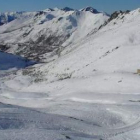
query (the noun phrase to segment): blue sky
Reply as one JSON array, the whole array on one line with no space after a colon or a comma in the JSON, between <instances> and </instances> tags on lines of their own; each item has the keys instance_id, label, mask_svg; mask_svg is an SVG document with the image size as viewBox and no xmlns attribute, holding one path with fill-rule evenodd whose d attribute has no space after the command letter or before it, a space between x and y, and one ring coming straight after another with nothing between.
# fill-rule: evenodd
<instances>
[{"instance_id":1,"label":"blue sky","mask_svg":"<svg viewBox=\"0 0 140 140\"><path fill-rule=\"evenodd\" d=\"M116 10L124 10L131 9L129 10L135 9L139 7L140 7L140 0L0 0L0 12L11 11L36 11L45 9L50 7L51 8L56 7L61 8L67 6L72 8L79 9L87 6L91 6L95 8L100 11L104 11L110 13L111 13Z\"/></svg>"}]
</instances>

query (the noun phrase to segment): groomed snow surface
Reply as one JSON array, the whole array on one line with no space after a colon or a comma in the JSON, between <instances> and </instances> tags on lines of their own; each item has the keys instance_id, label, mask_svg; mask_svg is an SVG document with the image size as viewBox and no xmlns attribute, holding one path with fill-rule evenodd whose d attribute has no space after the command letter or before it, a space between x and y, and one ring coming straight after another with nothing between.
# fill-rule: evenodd
<instances>
[{"instance_id":1,"label":"groomed snow surface","mask_svg":"<svg viewBox=\"0 0 140 140\"><path fill-rule=\"evenodd\" d=\"M124 15L120 14L117 19L114 19L95 33L89 35L74 43L68 46L62 51L60 56L55 61L48 63L42 63L27 67L24 64L19 67L18 63L5 69L0 69L0 140L80 140L140 140L140 75L137 74L137 69L140 69L140 30L140 9L136 10ZM16 61L17 57L12 55L12 59ZM0 62L1 67L5 63ZM10 63L8 59L6 63ZM23 59L19 58L20 62Z\"/></svg>"}]
</instances>

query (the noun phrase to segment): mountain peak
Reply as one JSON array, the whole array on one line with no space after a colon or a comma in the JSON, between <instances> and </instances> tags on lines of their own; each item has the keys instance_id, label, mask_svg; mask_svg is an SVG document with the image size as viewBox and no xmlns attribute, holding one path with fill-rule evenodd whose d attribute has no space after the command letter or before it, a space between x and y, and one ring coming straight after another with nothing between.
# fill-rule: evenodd
<instances>
[{"instance_id":1,"label":"mountain peak","mask_svg":"<svg viewBox=\"0 0 140 140\"><path fill-rule=\"evenodd\" d=\"M54 9L50 8L48 8L42 11L49 12L54 11Z\"/></svg>"},{"instance_id":2,"label":"mountain peak","mask_svg":"<svg viewBox=\"0 0 140 140\"><path fill-rule=\"evenodd\" d=\"M92 7L87 7L81 10L82 11L87 11L91 12L95 14L99 13L97 10Z\"/></svg>"}]
</instances>

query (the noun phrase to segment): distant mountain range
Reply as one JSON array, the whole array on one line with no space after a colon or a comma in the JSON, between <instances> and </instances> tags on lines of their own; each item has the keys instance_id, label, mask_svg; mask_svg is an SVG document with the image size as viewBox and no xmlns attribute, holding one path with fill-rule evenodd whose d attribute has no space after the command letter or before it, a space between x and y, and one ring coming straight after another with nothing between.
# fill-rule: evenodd
<instances>
[{"instance_id":1,"label":"distant mountain range","mask_svg":"<svg viewBox=\"0 0 140 140\"><path fill-rule=\"evenodd\" d=\"M51 61L56 59L60 51L68 46L80 41L87 37L89 35L97 32L101 25L105 24L108 21L109 17L106 13L100 12L93 8L89 7L80 10L76 10L66 7L62 9L55 8L53 9L46 9L41 11L35 12L12 12L0 13L0 50L8 52L39 61Z\"/></svg>"}]
</instances>

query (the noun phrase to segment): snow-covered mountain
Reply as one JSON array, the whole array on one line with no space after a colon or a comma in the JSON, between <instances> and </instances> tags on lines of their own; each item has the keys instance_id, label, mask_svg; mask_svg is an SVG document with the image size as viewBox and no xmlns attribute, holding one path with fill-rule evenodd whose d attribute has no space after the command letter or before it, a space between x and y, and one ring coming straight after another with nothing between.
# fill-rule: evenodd
<instances>
[{"instance_id":1,"label":"snow-covered mountain","mask_svg":"<svg viewBox=\"0 0 140 140\"><path fill-rule=\"evenodd\" d=\"M140 68L140 55L139 57L140 47L139 48L140 40L139 38L140 34L139 30L140 14L140 10L139 9L129 12L130 11L123 12L121 11L113 13L107 22L100 26L98 31L93 32L87 35L82 39L79 38L79 42L76 37L73 38L72 43L61 49L61 47L58 53L60 57L56 57L55 60L49 63L44 63L38 64L32 67L19 71L17 77L19 76L28 77L27 81L32 81L31 83L45 82L46 84L54 83L51 90L54 91L55 83L60 82L65 82L65 79L70 79L67 81L78 81L71 83L71 82L67 85L59 85L63 92L67 92L68 89L76 91L79 93L77 90L78 85L84 85L80 87L82 91L83 90L93 91L102 93L103 92L114 92L125 93L129 92L133 92L137 93L140 89L139 84L139 76L135 75L136 71ZM104 20L103 13L99 14L93 14L92 12L84 13L77 11L68 10L68 12L65 12L59 9L47 9L44 11L49 11L59 15L63 13L64 21L56 28L64 27L67 15L68 14L71 18L71 13L75 15L77 12L82 14L88 14L88 17L85 16L84 20L80 20L86 22L90 15L93 17L97 17L102 16ZM38 30L45 28L48 21L41 26L35 25L36 29L38 26ZM45 49L41 48L42 53L45 59L48 60ZM38 57L38 51L36 50L36 46L32 46L32 50L37 54L32 54ZM13 47L16 52L18 47L11 46L9 50L13 51ZM1 37L5 38L7 36L11 33L4 33ZM79 33L83 31L81 25L80 28L82 30L77 30L74 34ZM36 35L34 29L30 36L31 37ZM12 40L7 40L12 42L15 36L9 36L9 39L12 37ZM54 59L54 55L50 55L50 59ZM40 85L42 89L38 89L41 93L43 89ZM8 28L3 28L8 25L5 25L1 28L6 29ZM56 27L53 24L49 27ZM83 29L88 29L84 25ZM24 47L26 51L29 47ZM85 25L89 25L87 21ZM76 42L74 42L74 38L76 38ZM127 84L129 88L125 88ZM101 84L99 87L96 85ZM73 90L70 88L75 87ZM89 84L93 82L95 84ZM23 47L21 44L21 48ZM11 28L11 22L10 25ZM41 40L44 41L44 39Z\"/></svg>"},{"instance_id":2,"label":"snow-covered mountain","mask_svg":"<svg viewBox=\"0 0 140 140\"><path fill-rule=\"evenodd\" d=\"M93 13L90 8L83 10L78 11L68 8L60 9L56 8L54 9L47 9L40 12L28 13L27 19L23 18L20 18L13 21L0 27L1 31L2 32L0 38L3 39L3 45L1 45L2 50L13 53L14 54L18 52L22 53L21 55L32 55L31 59L32 58L44 58L40 61L53 61L49 63L44 63L38 64L33 67L25 69L19 72L19 75L23 75L23 77L29 76L29 81L35 82L39 82L43 81L47 83L54 83L61 80L70 79L83 79L83 83L91 81L97 83L89 87L87 88L92 91L105 92L127 92L133 90L138 93L139 89L139 82L134 82L138 77L133 74L140 68L140 63L139 65L140 58L139 54L140 48L139 49L140 40L139 38L140 34L139 30L140 14L140 10L138 9L131 11L122 12L122 11L115 12L109 17L103 13ZM73 32L71 36L63 42L60 46L52 43L59 42L63 38L54 39L53 37L48 39L49 34L45 34L46 32L46 28L54 33L58 32L57 33L65 36L68 32ZM31 24L34 28L25 38L20 36L24 33L26 27L23 27L23 30L20 28L14 31L10 31L13 33L4 33L4 31L21 26L25 23L34 22ZM50 12L54 16L55 14L55 18L48 21L46 21L46 15L50 17ZM96 84L98 83L102 83L101 87L97 89ZM136 88L125 88L125 85L133 86ZM42 21L42 18L45 19L44 23L40 25L40 21ZM72 29L67 29L68 25L72 25ZM27 43L26 40L31 39L32 37L32 41ZM36 17L37 19L35 23L33 20ZM45 37L39 38L40 34ZM129 82L129 77L130 78L133 83ZM87 84L82 87L86 89ZM20 46L16 41L21 43ZM74 25L75 22L79 24ZM57 22L59 18L60 22ZM123 84L123 78L125 82ZM121 82L118 84L119 80ZM24 22L20 22L23 20ZM94 21L98 21L97 23ZM113 85L110 87L109 85Z\"/></svg>"},{"instance_id":3,"label":"snow-covered mountain","mask_svg":"<svg viewBox=\"0 0 140 140\"><path fill-rule=\"evenodd\" d=\"M107 21L109 17L107 14L100 12L90 7L86 8L82 10L74 10L70 8L66 7L62 9L55 8L53 9L46 9L42 11L36 12L32 12L10 13L6 13L0 14L0 21L1 23L5 23L4 25L0 26L0 49L11 53L20 55L32 59L44 61L50 61L56 59L58 56L60 51L66 47L86 38L89 35L97 31L101 25L102 25Z\"/></svg>"},{"instance_id":4,"label":"snow-covered mountain","mask_svg":"<svg viewBox=\"0 0 140 140\"><path fill-rule=\"evenodd\" d=\"M33 73L33 79L36 81L38 79L48 82L48 83L56 81L60 79L79 78L84 77L91 77L96 75L100 75L100 73L111 73L109 74L116 73L129 73L134 74L140 67L139 60L140 62L139 51L139 46L140 42L139 35L140 37L140 32L138 32L140 17L140 13L138 8L137 10L130 12L123 12L119 11L112 14L110 19L103 25L102 25L98 31L89 35L83 39L64 48L61 51L58 58L54 61L47 64L39 65L33 69L29 69L30 73L34 72ZM34 75L37 75L37 79L36 78ZM29 70L24 70L27 71Z\"/></svg>"}]
</instances>

